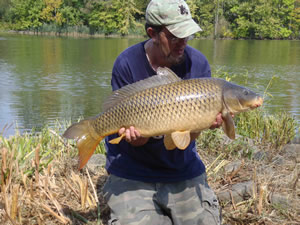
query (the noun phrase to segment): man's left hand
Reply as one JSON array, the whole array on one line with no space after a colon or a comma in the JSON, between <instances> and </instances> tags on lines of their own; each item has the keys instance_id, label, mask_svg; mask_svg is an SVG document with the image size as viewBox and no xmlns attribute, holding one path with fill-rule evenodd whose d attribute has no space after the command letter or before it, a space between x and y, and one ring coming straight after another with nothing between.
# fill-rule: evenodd
<instances>
[{"instance_id":1,"label":"man's left hand","mask_svg":"<svg viewBox=\"0 0 300 225\"><path fill-rule=\"evenodd\" d=\"M218 113L216 119L216 120L212 125L210 128L211 129L219 128L222 124L223 123L222 114L220 113Z\"/></svg>"},{"instance_id":2,"label":"man's left hand","mask_svg":"<svg viewBox=\"0 0 300 225\"><path fill-rule=\"evenodd\" d=\"M216 119L216 121L214 122L210 128L211 129L213 129L221 127L221 126L223 122L222 114L220 113L218 113ZM232 117L235 117L233 116L235 115L231 114Z\"/></svg>"}]
</instances>

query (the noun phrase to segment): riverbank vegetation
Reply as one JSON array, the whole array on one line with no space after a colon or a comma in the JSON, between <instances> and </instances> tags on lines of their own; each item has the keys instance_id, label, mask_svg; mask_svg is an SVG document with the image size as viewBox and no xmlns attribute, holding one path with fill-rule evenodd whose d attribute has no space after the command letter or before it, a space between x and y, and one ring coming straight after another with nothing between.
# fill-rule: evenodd
<instances>
[{"instance_id":1,"label":"riverbank vegetation","mask_svg":"<svg viewBox=\"0 0 300 225\"><path fill-rule=\"evenodd\" d=\"M261 221L265 224L295 224L300 221L297 211L300 203L297 199L297 190L299 178L298 172L300 161L288 166L289 170L280 168L281 164L276 163L276 169L269 171L265 168L269 165L273 169L275 164L272 159L279 156L285 152L284 148L294 137L298 125L292 117L285 113L276 114L271 117L265 114L264 108L237 115L236 118L238 138L233 141L228 140L221 129L203 131L198 140L198 151L207 166L209 183L222 199L223 217L225 222L229 224L256 224ZM71 124L67 122L63 124L58 123L54 128L45 127L39 132L26 133L21 135L17 132L14 136L7 138L0 134L0 224L107 224L109 210L103 199L101 191L107 175L103 167L92 170L89 166L78 172L77 151L74 142L65 140L59 134ZM241 183L245 185L244 189L251 189L250 193L246 200L238 200L233 186ZM280 202L274 200L274 190L284 196L288 192L294 201L284 199ZM232 186L232 197L227 200L223 193ZM104 146L100 144L95 153L105 154ZM235 161L239 162L237 167L232 170L227 168ZM289 181L282 182L283 177ZM278 187L282 189L282 194Z\"/></svg>"},{"instance_id":2,"label":"riverbank vegetation","mask_svg":"<svg viewBox=\"0 0 300 225\"><path fill-rule=\"evenodd\" d=\"M207 167L208 180L210 185L215 191L221 203L224 223L229 224L295 224L300 223L299 207L299 192L300 144L291 144L299 129L299 125L291 115L283 112L268 114L263 106L255 110L238 114L235 118L237 138L233 141L228 139L221 129L203 131L197 141L198 152ZM5 127L0 135L0 224L107 224L109 209L105 203L101 191L107 177L107 173L101 164L87 165L83 170L78 171L77 149L74 141L63 139L60 134L72 123L68 122L58 123L51 127L45 127L41 130L20 134L17 130L15 135L5 139ZM230 75L226 72L219 70L214 72L216 77L221 77L230 81L234 80L235 75ZM97 148L94 156L105 155L103 141ZM264 96L268 95L266 87ZM246 86L247 79L244 80Z\"/></svg>"},{"instance_id":3,"label":"riverbank vegetation","mask_svg":"<svg viewBox=\"0 0 300 225\"><path fill-rule=\"evenodd\" d=\"M65 35L110 35L114 34L121 35L144 35L145 11L149 0L108 0L104 1L96 0L8 0L0 0L0 29L4 30L23 31L38 34L42 33L46 34ZM199 37L210 38L239 38L262 39L300 39L300 0L255 0L251 1L239 0L219 0L209 1L187 0L194 18L204 30L196 35Z\"/></svg>"}]
</instances>

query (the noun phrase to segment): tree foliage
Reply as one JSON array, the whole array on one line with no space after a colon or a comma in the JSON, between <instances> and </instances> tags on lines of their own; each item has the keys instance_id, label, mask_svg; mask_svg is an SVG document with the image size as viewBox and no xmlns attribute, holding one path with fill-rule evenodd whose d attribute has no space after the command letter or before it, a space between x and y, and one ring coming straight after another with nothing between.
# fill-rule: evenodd
<instances>
[{"instance_id":1,"label":"tree foliage","mask_svg":"<svg viewBox=\"0 0 300 225\"><path fill-rule=\"evenodd\" d=\"M235 37L240 38L257 38L262 39L266 38L275 39L288 38L292 32L289 28L290 14L294 8L293 0L254 0L252 1L237 1L230 9L231 18L228 18L232 27L233 32Z\"/></svg>"},{"instance_id":2,"label":"tree foliage","mask_svg":"<svg viewBox=\"0 0 300 225\"><path fill-rule=\"evenodd\" d=\"M115 33L119 33L123 35L129 34L129 31L137 27L141 27L141 23L136 22L136 16L143 13L138 9L136 7L134 0L113 0L115 1L93 2L93 8L90 14L88 22L91 27L95 30L99 30L106 34Z\"/></svg>"},{"instance_id":3,"label":"tree foliage","mask_svg":"<svg viewBox=\"0 0 300 225\"><path fill-rule=\"evenodd\" d=\"M41 13L41 17L46 23L50 23L53 22L58 25L62 25L64 19L62 16L61 10L62 0L44 0L45 7L43 8Z\"/></svg>"},{"instance_id":4,"label":"tree foliage","mask_svg":"<svg viewBox=\"0 0 300 225\"><path fill-rule=\"evenodd\" d=\"M67 27L78 27L82 26L86 27L87 32L93 33L114 34L114 33L123 35L134 34L143 34L144 13L150 0L0 0L0 22L8 24L12 30L39 30L42 26L49 25L61 29ZM258 39L275 39L300 38L300 0L203 0L186 0L190 7L192 15L195 20L199 24L203 31L196 36L207 37L251 38Z\"/></svg>"}]
</instances>

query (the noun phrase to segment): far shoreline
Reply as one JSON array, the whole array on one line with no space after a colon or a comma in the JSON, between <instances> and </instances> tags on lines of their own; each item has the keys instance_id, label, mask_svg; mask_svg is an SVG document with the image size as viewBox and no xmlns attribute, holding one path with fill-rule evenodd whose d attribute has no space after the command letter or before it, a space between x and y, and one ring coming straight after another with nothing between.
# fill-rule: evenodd
<instances>
[{"instance_id":1,"label":"far shoreline","mask_svg":"<svg viewBox=\"0 0 300 225\"><path fill-rule=\"evenodd\" d=\"M72 32L56 32L52 31L48 32L34 31L27 31L5 30L1 30L0 28L0 33L9 34L27 35L34 36L42 36L57 37L78 38L96 38L94 39L101 38L127 38L131 39L132 38L148 38L146 34L143 35L139 34L131 34L123 35L116 33L108 34L100 33L88 34L90 33ZM211 37L194 37L194 39L207 40L254 40L261 41L265 40L272 41L300 41L300 39L266 39L268 38L262 39L241 38L219 37L215 38Z\"/></svg>"}]
</instances>

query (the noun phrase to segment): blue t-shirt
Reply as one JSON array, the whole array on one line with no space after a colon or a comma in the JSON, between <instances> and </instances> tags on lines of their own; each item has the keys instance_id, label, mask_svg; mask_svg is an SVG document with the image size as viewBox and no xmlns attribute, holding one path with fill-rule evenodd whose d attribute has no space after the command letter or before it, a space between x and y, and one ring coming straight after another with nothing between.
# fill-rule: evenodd
<instances>
[{"instance_id":1,"label":"blue t-shirt","mask_svg":"<svg viewBox=\"0 0 300 225\"><path fill-rule=\"evenodd\" d=\"M117 134L106 137L105 141L106 143L107 157L106 168L109 173L120 177L135 180L146 182L175 182L190 179L200 175L205 171L205 167L196 151L195 141L192 141L186 150L166 150L163 142L163 138L156 137L150 138L148 142L144 145L139 147L135 147L123 140L118 144L110 144L108 141L119 136ZM128 48L119 55L114 64L111 83L113 91L124 86L146 78L156 74L150 65L147 59L144 47L145 42L142 42ZM187 79L199 77L210 77L211 73L209 64L205 56L199 51L189 46L185 47L185 61L179 65L171 67L171 70L183 79Z\"/></svg>"}]
</instances>

